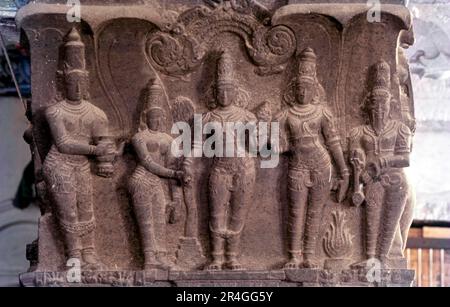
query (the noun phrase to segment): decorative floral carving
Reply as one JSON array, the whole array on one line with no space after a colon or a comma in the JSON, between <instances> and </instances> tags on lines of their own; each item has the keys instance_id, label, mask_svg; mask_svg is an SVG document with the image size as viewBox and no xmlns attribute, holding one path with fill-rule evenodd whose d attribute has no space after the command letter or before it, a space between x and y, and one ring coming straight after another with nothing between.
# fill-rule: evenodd
<instances>
[{"instance_id":1,"label":"decorative floral carving","mask_svg":"<svg viewBox=\"0 0 450 307\"><path fill-rule=\"evenodd\" d=\"M200 64L217 37L221 34L227 32L235 34L243 39L249 55L258 67L255 71L259 74L269 74L278 73L284 70L282 66L294 54L296 47L296 36L288 27L282 25L272 26L266 26L252 14L244 9L245 5L237 5L237 1L233 1L235 10L223 5L213 9L205 7L199 7L189 10L181 15L176 23L170 26L168 30L156 33L150 37L147 43L147 53L152 64L157 69L166 74L183 75L192 71Z\"/></svg>"},{"instance_id":2,"label":"decorative floral carving","mask_svg":"<svg viewBox=\"0 0 450 307\"><path fill-rule=\"evenodd\" d=\"M329 227L323 240L324 245L324 249L327 255L332 258L336 259L340 259L349 257L351 252L353 238L347 226L346 227L347 222L343 211L336 211L332 213L333 217L333 220Z\"/></svg>"}]
</instances>

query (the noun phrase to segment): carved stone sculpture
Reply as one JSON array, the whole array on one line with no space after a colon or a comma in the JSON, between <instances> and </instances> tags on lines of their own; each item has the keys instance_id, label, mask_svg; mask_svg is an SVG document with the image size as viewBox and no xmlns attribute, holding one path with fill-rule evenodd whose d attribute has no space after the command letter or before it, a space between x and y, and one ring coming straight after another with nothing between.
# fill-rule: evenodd
<instances>
[{"instance_id":1,"label":"carved stone sculpture","mask_svg":"<svg viewBox=\"0 0 450 307\"><path fill-rule=\"evenodd\" d=\"M206 269L211 270L221 270L225 268L233 270L242 270L243 268L239 260L241 237L245 224L246 219L251 203L255 181L255 163L253 157L220 157L214 156L209 177L208 190L210 213L210 219L209 226L211 234L211 254L212 260ZM214 88L215 98L213 109L203 115L203 124L216 123L223 127L228 123L235 123L240 122L246 124L250 122L257 122L254 114L236 105L238 90L236 82L233 61L230 55L224 50L217 62L216 73L216 83ZM225 135L226 143L217 146L234 147L239 146L237 131L225 131L233 136ZM194 151L203 144L194 143Z\"/></svg>"},{"instance_id":2,"label":"carved stone sculpture","mask_svg":"<svg viewBox=\"0 0 450 307\"><path fill-rule=\"evenodd\" d=\"M64 71L65 99L49 107L45 113L52 137L52 146L44 161L43 172L48 190L54 203L54 212L61 230L66 249L66 255L68 259L79 259L87 269L101 269L101 263L97 257L95 249L95 235L94 231L96 224L93 206L93 191L90 166L88 156L95 156L97 160L97 175L108 177L113 173L112 163L117 150L109 139L108 120L104 112L87 101L87 94L88 74L85 69L84 46L76 29L72 29L66 38L65 49Z\"/></svg>"},{"instance_id":3,"label":"carved stone sculpture","mask_svg":"<svg viewBox=\"0 0 450 307\"><path fill-rule=\"evenodd\" d=\"M367 259L378 258L384 266L388 266L389 255L397 232L400 232L403 249L405 247L409 226L401 222L404 213L409 205L410 189L403 168L408 167L410 162L409 156L411 149L411 131L406 125L399 121L390 119L391 89L391 73L390 66L385 61L381 61L374 67L372 88L364 106L368 119L368 124L354 129L350 132L349 141L351 159L364 186L365 204L365 242ZM364 261L355 265L366 267L368 262ZM355 205L361 205L360 200Z\"/></svg>"},{"instance_id":4,"label":"carved stone sculpture","mask_svg":"<svg viewBox=\"0 0 450 307\"><path fill-rule=\"evenodd\" d=\"M408 166L414 123L414 104L408 64L402 50L414 42L409 10L395 0L382 2L379 20L367 19L371 12L364 1L211 0L199 1L84 0L80 21L68 22L66 0L36 0L19 10L17 20L32 51L32 123L28 133L32 135L36 178L43 178L38 187L42 210L37 241L30 250L31 269L20 277L23 286L73 285L154 286L409 286L415 274L408 269L403 253L413 214L414 196L402 169ZM373 258L378 258L384 264L372 268ZM374 269L378 278L370 278Z\"/></svg>"},{"instance_id":5,"label":"carved stone sculpture","mask_svg":"<svg viewBox=\"0 0 450 307\"><path fill-rule=\"evenodd\" d=\"M169 269L173 264L169 262L165 239L166 237L166 215L167 203L161 181L164 179L175 179L182 180L184 172L170 168L176 165L170 151L172 138L164 132L164 127L165 117L164 110L158 106L152 106L144 112L147 124L147 128L136 134L132 139L133 146L136 152L139 164L129 180L129 189L132 198L134 210L138 224L145 258L145 269ZM175 202L179 202L181 196L175 187L176 183L171 186L172 198Z\"/></svg>"},{"instance_id":6,"label":"carved stone sculpture","mask_svg":"<svg viewBox=\"0 0 450 307\"><path fill-rule=\"evenodd\" d=\"M333 214L333 220L323 240L324 245L324 249L326 253L330 258L325 261L325 268L328 268L332 270L339 270L344 268L348 263L351 256L352 251L353 239L353 235L351 234L347 225L348 221L346 220L345 213L341 211L335 211Z\"/></svg>"},{"instance_id":7,"label":"carved stone sculpture","mask_svg":"<svg viewBox=\"0 0 450 307\"><path fill-rule=\"evenodd\" d=\"M288 249L289 260L284 267L294 269L302 266L308 268L318 268L315 258L315 253L321 218L324 206L332 187L332 157L336 163L341 180L338 198L340 203L344 200L349 184L349 171L345 162L333 116L319 92L320 87L316 74L316 55L312 49L306 48L298 57L298 74L293 83L294 100L289 108L278 116L282 130L280 152L290 152L288 179L289 201L288 231L289 237ZM305 261L301 263L303 255Z\"/></svg>"}]
</instances>

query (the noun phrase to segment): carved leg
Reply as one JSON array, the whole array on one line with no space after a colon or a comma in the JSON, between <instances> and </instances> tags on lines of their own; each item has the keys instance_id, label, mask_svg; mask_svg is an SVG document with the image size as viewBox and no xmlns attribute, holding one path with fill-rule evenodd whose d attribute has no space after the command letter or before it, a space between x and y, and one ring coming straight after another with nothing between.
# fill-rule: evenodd
<instances>
[{"instance_id":1,"label":"carved leg","mask_svg":"<svg viewBox=\"0 0 450 307\"><path fill-rule=\"evenodd\" d=\"M284 268L291 269L299 268L302 260L302 243L303 239L307 204L308 193L308 189L305 183L305 179L308 175L302 172L296 171L290 171L288 181L289 204L288 215L288 224L287 228L288 236L288 247L289 259Z\"/></svg>"},{"instance_id":2,"label":"carved leg","mask_svg":"<svg viewBox=\"0 0 450 307\"><path fill-rule=\"evenodd\" d=\"M84 268L88 270L100 270L104 268L104 266L98 258L95 247L95 220L93 204L92 187L92 179L90 173L89 164L85 169L76 174L77 180L77 201L79 233L81 238L82 246L82 256Z\"/></svg>"},{"instance_id":3,"label":"carved leg","mask_svg":"<svg viewBox=\"0 0 450 307\"><path fill-rule=\"evenodd\" d=\"M311 268L319 268L316 259L316 254L317 236L318 238L321 223L321 219L323 215L323 209L328 199L331 188L330 177L330 170L315 172L311 171L312 182L313 186L310 190L310 196L307 211L305 230L305 241L304 252L305 260L302 267Z\"/></svg>"},{"instance_id":4,"label":"carved leg","mask_svg":"<svg viewBox=\"0 0 450 307\"><path fill-rule=\"evenodd\" d=\"M166 245L167 235L166 212L166 208L167 204L162 187L160 185L154 188L154 195L151 203L152 207L152 213L154 224L154 234L156 246L156 259L160 264L160 268L167 269L173 268L174 264L170 262L168 258Z\"/></svg>"},{"instance_id":5,"label":"carved leg","mask_svg":"<svg viewBox=\"0 0 450 307\"><path fill-rule=\"evenodd\" d=\"M386 263L390 249L394 240L395 235L397 231L400 226L400 220L406 204L407 196L407 187L403 185L397 185L386 188L384 217L384 221L382 229L381 239L380 246L380 259L383 264Z\"/></svg>"},{"instance_id":6,"label":"carved leg","mask_svg":"<svg viewBox=\"0 0 450 307\"><path fill-rule=\"evenodd\" d=\"M133 206L141 238L141 242L145 259L145 263L144 265L146 270L152 269L158 267L158 262L156 259L157 248L156 244L154 226L154 219L152 207L152 199L155 188L136 177L136 180L132 179L129 184L133 202Z\"/></svg>"},{"instance_id":7,"label":"carved leg","mask_svg":"<svg viewBox=\"0 0 450 307\"><path fill-rule=\"evenodd\" d=\"M76 226L78 221L77 216L78 215L77 208L75 187L76 183L72 169L59 165L56 163L46 161L43 170L45 181L48 188L48 192L54 203L54 213L61 231L64 239L65 250L67 259L75 258L81 260L81 242Z\"/></svg>"},{"instance_id":8,"label":"carved leg","mask_svg":"<svg viewBox=\"0 0 450 307\"><path fill-rule=\"evenodd\" d=\"M365 221L365 235L366 259L361 262L356 263L351 266L357 268L363 268L367 269L372 267L371 261L376 257L377 253L378 240L380 231L380 227L382 210L382 206L384 195L384 190L380 183L373 183L366 186L366 198Z\"/></svg>"},{"instance_id":9,"label":"carved leg","mask_svg":"<svg viewBox=\"0 0 450 307\"><path fill-rule=\"evenodd\" d=\"M81 260L81 251L82 247L80 238L76 226L77 222L76 198L75 193L69 193L65 194L61 193L51 193L54 200L56 212L56 216L63 236L67 259L76 258Z\"/></svg>"},{"instance_id":10,"label":"carved leg","mask_svg":"<svg viewBox=\"0 0 450 307\"><path fill-rule=\"evenodd\" d=\"M235 174L234 192L231 198L230 211L230 223L228 229L232 235L227 241L227 250L226 254L227 258L227 265L230 270L242 270L243 268L238 259L240 254L240 242L242 233L248 213L252 203L255 179L255 170L253 169L252 169Z\"/></svg>"},{"instance_id":11,"label":"carved leg","mask_svg":"<svg viewBox=\"0 0 450 307\"><path fill-rule=\"evenodd\" d=\"M226 226L227 220L226 212L229 204L231 193L231 176L216 170L213 170L209 179L209 193L210 215L211 249L212 262L205 268L209 270L222 270L224 263L224 240L223 236L227 230Z\"/></svg>"}]
</instances>

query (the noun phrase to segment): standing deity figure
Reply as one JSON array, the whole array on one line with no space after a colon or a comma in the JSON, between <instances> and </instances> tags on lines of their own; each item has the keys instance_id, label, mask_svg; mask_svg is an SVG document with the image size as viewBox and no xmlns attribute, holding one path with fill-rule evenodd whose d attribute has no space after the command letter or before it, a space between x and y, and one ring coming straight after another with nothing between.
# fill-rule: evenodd
<instances>
[{"instance_id":1,"label":"standing deity figure","mask_svg":"<svg viewBox=\"0 0 450 307\"><path fill-rule=\"evenodd\" d=\"M85 61L84 54L85 48L78 31L73 28L66 37L64 48L64 67L63 74L65 94L64 99L46 109L45 116L51 131L52 146L43 164L43 174L49 193L54 205L55 215L63 235L67 259L78 259L85 270L100 270L102 266L98 259L95 248L95 221L93 204L92 185L89 157L97 157L97 175L108 178L113 172L113 161L117 152L114 144L109 135L108 119L105 113L88 101L88 73L85 67Z\"/></svg>"},{"instance_id":2,"label":"standing deity figure","mask_svg":"<svg viewBox=\"0 0 450 307\"><path fill-rule=\"evenodd\" d=\"M129 190L132 198L135 215L138 223L145 260L145 270L156 269L168 270L174 266L169 260L166 245L166 215L167 203L163 186L163 179L169 179L172 198L176 201L181 198L180 194L173 179L183 180L184 172L169 168L176 166L176 162L171 153L172 137L164 132L165 128L166 116L164 110L158 106L151 106L144 112L146 123L146 128L136 134L132 139L133 146L138 158L138 164L129 181ZM162 90L158 84L153 84L156 91Z\"/></svg>"},{"instance_id":3,"label":"standing deity figure","mask_svg":"<svg viewBox=\"0 0 450 307\"><path fill-rule=\"evenodd\" d=\"M390 119L391 89L391 71L388 63L382 61L375 65L373 85L366 101L365 109L370 123L353 129L349 134L350 158L355 169L355 174L364 187L353 198L354 205L360 205L365 201L365 228L366 260L354 265L354 267L365 267L369 265L368 261L376 258L381 261L382 265L386 266L388 258L396 236L401 236L402 244L404 249L411 221L409 211L411 190L403 169L409 166L409 159L411 148L412 133L408 126L399 121ZM410 219L404 222L403 219Z\"/></svg>"},{"instance_id":4,"label":"standing deity figure","mask_svg":"<svg viewBox=\"0 0 450 307\"><path fill-rule=\"evenodd\" d=\"M349 183L349 171L345 162L333 114L325 104L321 88L316 75L316 56L312 48L307 48L298 56L298 74L292 83L294 93L290 107L280 113L277 117L280 124L280 142L277 151L289 154L288 189L289 204L288 217L288 245L289 261L284 265L286 269L307 268L318 268L315 258L316 244L324 206L329 198L332 187L332 156L340 176L338 198L339 202L344 200Z\"/></svg>"},{"instance_id":5,"label":"standing deity figure","mask_svg":"<svg viewBox=\"0 0 450 307\"><path fill-rule=\"evenodd\" d=\"M237 270L243 270L242 264L239 262L241 237L253 195L256 174L255 165L255 159L248 154L248 148L245 148L245 155L233 157L222 157L214 155L210 171L208 187L209 193L211 251L212 261L205 269L210 270L220 270L224 269ZM216 146L224 146L223 152L230 148L240 147L239 133L233 129L225 129L228 123L238 123L247 124L256 123L255 115L243 108L236 105L239 92L234 71L234 64L230 55L225 50L220 57L217 64L216 84L214 88L214 108L203 116L203 124L213 123L224 129L223 139L227 141L222 145L216 144ZM252 138L256 131L250 131L246 138ZM194 142L194 151L203 145ZM187 160L188 164L193 161Z\"/></svg>"}]
</instances>

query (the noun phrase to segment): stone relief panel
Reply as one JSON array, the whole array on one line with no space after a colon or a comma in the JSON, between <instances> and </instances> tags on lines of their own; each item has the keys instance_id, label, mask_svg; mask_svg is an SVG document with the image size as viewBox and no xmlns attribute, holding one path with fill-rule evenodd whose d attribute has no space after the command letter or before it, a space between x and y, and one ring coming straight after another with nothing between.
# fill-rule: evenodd
<instances>
[{"instance_id":1,"label":"stone relief panel","mask_svg":"<svg viewBox=\"0 0 450 307\"><path fill-rule=\"evenodd\" d=\"M408 65L396 62L401 32L410 30L409 11L403 6L387 5L379 25L367 24L365 4L352 4L345 13L335 4L266 5L256 1L211 1L175 6L168 11L155 1L158 11L151 5L130 6L125 12L115 5L93 6L83 17L83 22L74 26L60 21L61 9L56 5L32 4L23 9L19 19L36 53L34 67L43 66L37 59L46 56L52 65L46 67L42 78L34 78L34 92L49 85L49 89L34 98L33 107L43 114L32 119L39 138L35 141L44 162L43 173L52 208L41 217L36 270L35 284L60 283L68 259L81 259L84 283L139 285L158 282L192 283L196 280L255 280L317 284L352 281L364 282L365 260L377 257L385 269L398 269L402 278L408 279L403 253L405 235L410 225L411 194L403 169L409 165L412 132L402 112L414 119L412 108L399 107L401 86L407 87ZM192 155L175 155L181 130L189 135L185 149ZM228 122L247 125L242 143L238 131L220 131ZM235 148L244 156L220 156ZM264 167L275 155L278 159L272 167ZM386 275L384 282L392 283L394 277ZM398 77L399 67L403 67L403 78ZM54 45L42 43L53 38ZM258 146L250 147L255 139Z\"/></svg>"}]
</instances>

